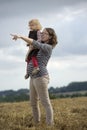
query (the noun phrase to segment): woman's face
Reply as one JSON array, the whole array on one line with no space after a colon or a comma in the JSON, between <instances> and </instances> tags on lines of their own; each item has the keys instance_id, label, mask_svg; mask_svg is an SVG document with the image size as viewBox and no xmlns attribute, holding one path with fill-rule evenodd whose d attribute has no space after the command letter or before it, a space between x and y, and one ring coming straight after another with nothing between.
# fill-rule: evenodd
<instances>
[{"instance_id":1,"label":"woman's face","mask_svg":"<svg viewBox=\"0 0 87 130\"><path fill-rule=\"evenodd\" d=\"M49 33L45 30L47 29L44 29L41 34L41 40L46 43L48 43L50 38Z\"/></svg>"}]
</instances>

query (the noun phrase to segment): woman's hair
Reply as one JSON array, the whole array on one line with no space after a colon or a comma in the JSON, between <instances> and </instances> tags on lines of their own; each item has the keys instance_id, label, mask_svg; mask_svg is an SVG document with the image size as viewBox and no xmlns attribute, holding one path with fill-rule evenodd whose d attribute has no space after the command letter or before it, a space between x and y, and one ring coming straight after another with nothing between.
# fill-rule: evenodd
<instances>
[{"instance_id":1,"label":"woman's hair","mask_svg":"<svg viewBox=\"0 0 87 130\"><path fill-rule=\"evenodd\" d=\"M38 19L33 19L29 21L29 25L32 24L36 25L36 28L34 29L39 30L43 29L42 28L42 27Z\"/></svg>"},{"instance_id":2,"label":"woman's hair","mask_svg":"<svg viewBox=\"0 0 87 130\"><path fill-rule=\"evenodd\" d=\"M54 30L55 29L49 28L45 28L51 38L50 37L49 44L52 45L54 47L55 47L57 43L58 43L56 34Z\"/></svg>"}]
</instances>

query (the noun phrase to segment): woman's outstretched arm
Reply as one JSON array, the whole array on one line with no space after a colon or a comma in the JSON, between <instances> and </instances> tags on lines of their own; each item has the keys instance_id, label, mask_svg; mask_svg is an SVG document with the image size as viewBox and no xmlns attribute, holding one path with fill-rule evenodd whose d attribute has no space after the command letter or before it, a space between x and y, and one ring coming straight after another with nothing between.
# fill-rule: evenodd
<instances>
[{"instance_id":1,"label":"woman's outstretched arm","mask_svg":"<svg viewBox=\"0 0 87 130\"><path fill-rule=\"evenodd\" d=\"M21 39L25 41L27 45L31 45L33 41L33 39L23 36L19 35L11 34L13 40Z\"/></svg>"}]
</instances>

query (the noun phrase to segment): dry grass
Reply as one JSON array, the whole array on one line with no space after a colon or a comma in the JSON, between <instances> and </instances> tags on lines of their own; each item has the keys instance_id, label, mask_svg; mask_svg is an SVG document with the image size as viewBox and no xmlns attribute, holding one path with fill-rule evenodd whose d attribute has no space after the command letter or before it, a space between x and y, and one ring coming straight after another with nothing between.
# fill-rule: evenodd
<instances>
[{"instance_id":1,"label":"dry grass","mask_svg":"<svg viewBox=\"0 0 87 130\"><path fill-rule=\"evenodd\" d=\"M87 98L85 97L81 98L77 98L69 99L70 98L64 99L59 99L53 100L51 101L53 106L54 112L54 119L55 125L52 127L50 127L46 126L45 121L45 114L44 109L40 103L40 105L42 116L41 122L38 126L34 126L32 115L30 103L29 102L11 103L1 103L0 106L0 130L87 130Z\"/></svg>"}]
</instances>

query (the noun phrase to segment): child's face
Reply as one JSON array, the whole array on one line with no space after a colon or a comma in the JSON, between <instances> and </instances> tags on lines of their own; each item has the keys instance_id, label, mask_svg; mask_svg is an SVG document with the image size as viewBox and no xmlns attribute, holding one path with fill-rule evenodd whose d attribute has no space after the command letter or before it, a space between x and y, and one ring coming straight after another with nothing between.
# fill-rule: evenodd
<instances>
[{"instance_id":1,"label":"child's face","mask_svg":"<svg viewBox=\"0 0 87 130\"><path fill-rule=\"evenodd\" d=\"M32 23L30 23L29 26L30 30L36 30L36 25Z\"/></svg>"}]
</instances>

